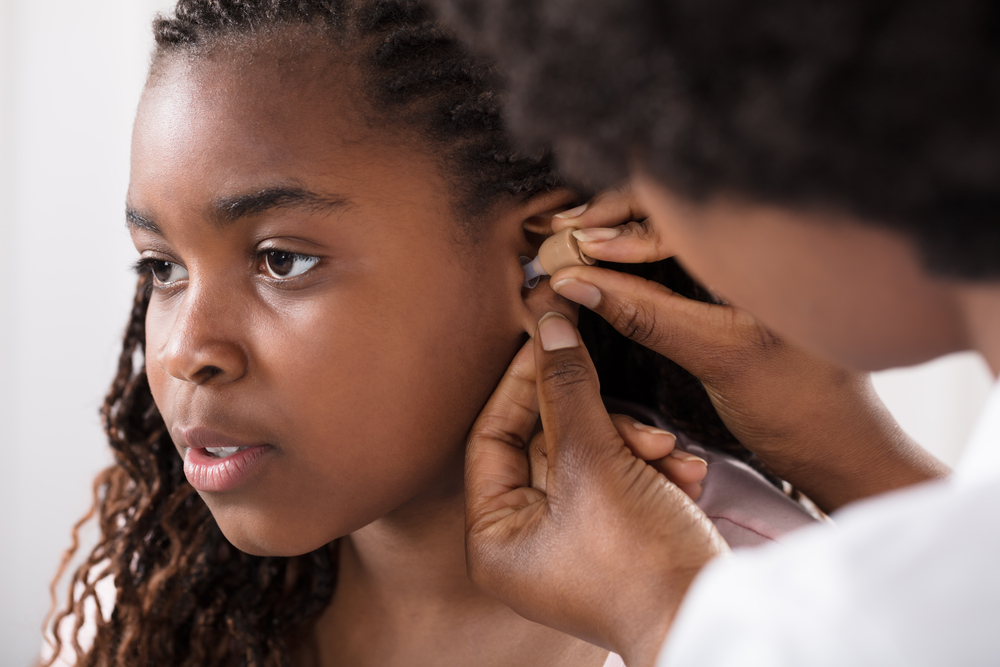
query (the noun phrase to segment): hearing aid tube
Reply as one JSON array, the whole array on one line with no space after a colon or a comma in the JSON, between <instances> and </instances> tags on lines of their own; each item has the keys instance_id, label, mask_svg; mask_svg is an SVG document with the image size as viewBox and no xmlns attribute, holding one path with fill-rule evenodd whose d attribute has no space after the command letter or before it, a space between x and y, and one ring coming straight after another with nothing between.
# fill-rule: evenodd
<instances>
[{"instance_id":1,"label":"hearing aid tube","mask_svg":"<svg viewBox=\"0 0 1000 667\"><path fill-rule=\"evenodd\" d=\"M543 275L551 275L563 268L595 264L596 260L583 254L573 233L574 228L567 228L547 238L540 246L538 256L532 260L522 256L520 260L525 273L525 279L524 286L529 289L533 289Z\"/></svg>"}]
</instances>

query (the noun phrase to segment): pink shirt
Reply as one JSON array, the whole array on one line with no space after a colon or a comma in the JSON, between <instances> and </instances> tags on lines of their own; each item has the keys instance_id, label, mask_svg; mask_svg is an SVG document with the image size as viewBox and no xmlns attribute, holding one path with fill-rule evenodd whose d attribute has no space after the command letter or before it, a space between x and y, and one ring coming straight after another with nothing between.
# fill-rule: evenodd
<instances>
[{"instance_id":1,"label":"pink shirt","mask_svg":"<svg viewBox=\"0 0 1000 667\"><path fill-rule=\"evenodd\" d=\"M728 455L702 447L676 430L658 414L641 406L616 400L606 400L609 411L622 413L676 434L679 448L705 459L708 463L707 473L702 483L703 492L697 502L732 549L739 550L779 542L789 533L798 528L817 523L818 519L799 503L793 500L746 464ZM626 667L618 654L610 653L604 667Z\"/></svg>"}]
</instances>

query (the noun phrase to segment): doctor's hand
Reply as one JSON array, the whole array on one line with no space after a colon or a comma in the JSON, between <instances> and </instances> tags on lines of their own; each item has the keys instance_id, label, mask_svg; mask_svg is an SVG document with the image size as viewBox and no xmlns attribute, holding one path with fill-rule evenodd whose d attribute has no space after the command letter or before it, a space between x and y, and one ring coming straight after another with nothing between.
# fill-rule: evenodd
<instances>
[{"instance_id":1,"label":"doctor's hand","mask_svg":"<svg viewBox=\"0 0 1000 667\"><path fill-rule=\"evenodd\" d=\"M700 380L725 424L737 438L779 476L794 484L827 512L855 500L948 474L949 469L905 435L874 391L869 375L827 361L785 342L742 309L728 305L710 304L685 298L652 281L595 266L581 266L559 270L550 279L555 292L596 312L625 336L673 360ZM554 232L572 226L584 253L596 259L620 263L648 263L675 255L666 233L648 215L628 184L599 194L584 206L557 215L551 220Z\"/></svg>"},{"instance_id":2,"label":"doctor's hand","mask_svg":"<svg viewBox=\"0 0 1000 667\"><path fill-rule=\"evenodd\" d=\"M469 573L475 583L525 617L618 652L631 667L651 666L687 588L703 565L728 548L712 524L683 491L654 466L633 454L603 406L594 366L574 326L563 316L551 312L541 319L536 334L516 356L470 433L466 462L466 544Z\"/></svg>"}]
</instances>

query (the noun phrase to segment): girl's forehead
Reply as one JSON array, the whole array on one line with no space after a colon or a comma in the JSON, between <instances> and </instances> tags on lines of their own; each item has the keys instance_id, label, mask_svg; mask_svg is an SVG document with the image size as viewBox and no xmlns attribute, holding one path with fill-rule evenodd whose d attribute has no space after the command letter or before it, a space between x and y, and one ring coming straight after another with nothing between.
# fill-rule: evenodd
<instances>
[{"instance_id":1,"label":"girl's forehead","mask_svg":"<svg viewBox=\"0 0 1000 667\"><path fill-rule=\"evenodd\" d=\"M307 113L320 111L340 117L355 109L367 111L369 106L360 69L347 52L322 42L315 42L312 48L293 47L285 48L279 43L248 44L242 42L160 55L152 67L143 97L144 102L150 92L173 92L176 96L170 101L177 104L182 96L205 107L232 105L243 108L249 105L267 109L277 107Z\"/></svg>"},{"instance_id":2,"label":"girl's forehead","mask_svg":"<svg viewBox=\"0 0 1000 667\"><path fill-rule=\"evenodd\" d=\"M376 154L378 145L385 143L384 133L372 131L359 107L364 104L350 75L350 69L317 55L313 64L298 60L295 67L261 57L242 61L238 51L226 55L201 58L170 56L150 80L140 100L133 136L133 170L147 157L155 157L155 162L166 163L231 159L243 164L263 165L286 161L291 158L318 160L334 157L350 146L365 146Z\"/></svg>"},{"instance_id":3,"label":"girl's forehead","mask_svg":"<svg viewBox=\"0 0 1000 667\"><path fill-rule=\"evenodd\" d=\"M133 137L129 200L136 207L162 211L175 207L202 209L218 197L255 190L262 184L296 183L313 191L347 193L357 202L378 202L380 207L415 200L430 192L437 201L450 201L451 189L441 175L437 157L419 141L407 140L407 129L372 125L356 100L358 87L351 80L330 71L338 65L318 61L314 67L285 67L280 61L261 58L244 63L235 52L208 58L171 56L151 79L140 102Z\"/></svg>"}]
</instances>

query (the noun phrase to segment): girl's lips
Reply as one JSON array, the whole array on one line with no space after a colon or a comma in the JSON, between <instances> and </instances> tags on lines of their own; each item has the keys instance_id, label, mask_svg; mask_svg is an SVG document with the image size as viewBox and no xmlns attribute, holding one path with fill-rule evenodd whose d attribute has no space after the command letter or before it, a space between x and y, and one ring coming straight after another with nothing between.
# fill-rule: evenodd
<instances>
[{"instance_id":1,"label":"girl's lips","mask_svg":"<svg viewBox=\"0 0 1000 667\"><path fill-rule=\"evenodd\" d=\"M203 428L185 429L181 434L184 447L184 473L189 482L198 492L225 492L233 489L249 477L270 459L275 450L272 446L256 444L239 440ZM246 447L222 459L206 451L206 447Z\"/></svg>"},{"instance_id":2,"label":"girl's lips","mask_svg":"<svg viewBox=\"0 0 1000 667\"><path fill-rule=\"evenodd\" d=\"M202 448L187 448L184 460L184 473L189 482L198 492L224 492L233 489L250 476L268 460L275 449L267 445L260 445L249 447L223 458L219 458L210 454Z\"/></svg>"}]
</instances>

